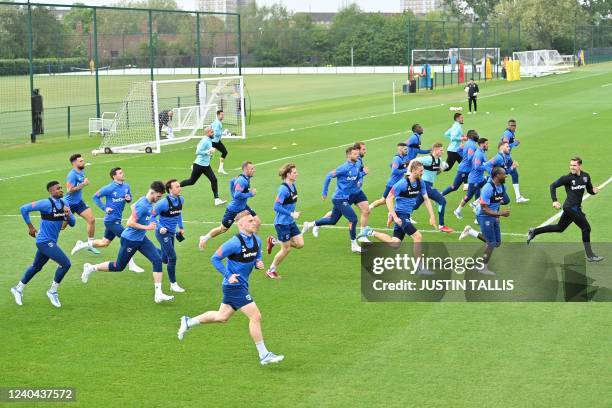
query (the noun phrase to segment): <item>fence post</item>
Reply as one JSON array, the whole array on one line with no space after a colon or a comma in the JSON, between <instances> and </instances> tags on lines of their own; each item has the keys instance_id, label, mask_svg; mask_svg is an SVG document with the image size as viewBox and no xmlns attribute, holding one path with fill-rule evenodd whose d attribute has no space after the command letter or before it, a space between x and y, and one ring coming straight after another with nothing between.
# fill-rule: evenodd
<instances>
[{"instance_id":1,"label":"fence post","mask_svg":"<svg viewBox=\"0 0 612 408\"><path fill-rule=\"evenodd\" d=\"M96 117L100 118L101 116L100 108L99 81L99 61L98 50L97 27L97 10L94 6L93 11L93 32L94 40L93 51L94 55L95 75L96 99Z\"/></svg>"},{"instance_id":2,"label":"fence post","mask_svg":"<svg viewBox=\"0 0 612 408\"><path fill-rule=\"evenodd\" d=\"M573 48L573 52L574 58L577 54L576 44L577 42L577 23L575 19L574 24L574 29ZM573 64L576 65L576 62ZM576 59L577 61L577 58Z\"/></svg>"},{"instance_id":3,"label":"fence post","mask_svg":"<svg viewBox=\"0 0 612 408\"><path fill-rule=\"evenodd\" d=\"M69 106L67 106L67 133L69 139L71 135L71 107Z\"/></svg>"},{"instance_id":4,"label":"fence post","mask_svg":"<svg viewBox=\"0 0 612 408\"><path fill-rule=\"evenodd\" d=\"M407 45L407 64L406 64L408 68L408 80L410 80L410 66L412 65L411 50L410 42L411 40L410 34L411 22L410 15L408 15L407 20L407 33L406 37Z\"/></svg>"},{"instance_id":5,"label":"fence post","mask_svg":"<svg viewBox=\"0 0 612 408\"><path fill-rule=\"evenodd\" d=\"M517 51L520 52L521 50L521 32L520 25L520 21L519 19L517 23L518 37L518 44Z\"/></svg>"},{"instance_id":6,"label":"fence post","mask_svg":"<svg viewBox=\"0 0 612 408\"><path fill-rule=\"evenodd\" d=\"M197 72L198 78L201 78L201 50L200 29L200 13L196 11L196 50L197 54L196 58L197 66Z\"/></svg>"},{"instance_id":7,"label":"fence post","mask_svg":"<svg viewBox=\"0 0 612 408\"><path fill-rule=\"evenodd\" d=\"M153 19L152 10L148 10L148 19L149 41L149 47L150 69L150 78L152 82L154 79L154 56L153 33Z\"/></svg>"},{"instance_id":8,"label":"fence post","mask_svg":"<svg viewBox=\"0 0 612 408\"><path fill-rule=\"evenodd\" d=\"M242 64L241 35L241 18L240 14L237 14L237 22L238 28L237 26L238 32L237 46L238 56L238 70L239 68L238 74L242 76Z\"/></svg>"},{"instance_id":9,"label":"fence post","mask_svg":"<svg viewBox=\"0 0 612 408\"><path fill-rule=\"evenodd\" d=\"M28 11L28 53L29 63L28 70L29 68L30 99L33 95L34 88L33 73L33 40L32 19L32 15L31 6L29 3L27 7ZM31 122L31 140L33 144L36 140L35 131L35 125L33 119Z\"/></svg>"}]
</instances>

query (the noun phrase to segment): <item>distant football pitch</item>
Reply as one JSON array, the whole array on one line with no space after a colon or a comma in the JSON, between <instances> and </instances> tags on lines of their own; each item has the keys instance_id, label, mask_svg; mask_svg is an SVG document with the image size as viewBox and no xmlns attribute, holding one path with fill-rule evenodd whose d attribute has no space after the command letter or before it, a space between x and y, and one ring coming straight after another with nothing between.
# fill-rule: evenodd
<instances>
[{"instance_id":1,"label":"distant football pitch","mask_svg":"<svg viewBox=\"0 0 612 408\"><path fill-rule=\"evenodd\" d=\"M351 253L346 219L333 228L322 228L318 238L306 233L304 249L293 250L278 270L284 279L272 282L262 271L253 271L249 288L263 315L263 329L267 347L286 356L280 365L260 367L244 316L237 316L224 325L206 325L190 331L182 342L175 337L180 317L219 308L221 276L210 264L211 253L236 230L213 239L204 253L197 249L198 237L220 223L224 208L214 207L207 179L183 190L186 241L178 244L177 279L187 291L166 304L154 304L150 264L140 254L136 258L146 273L96 274L85 286L80 279L83 263L115 259L119 245L116 240L98 256L83 251L71 257L72 267L60 286L61 309L53 308L44 294L56 269L51 262L26 286L23 307L16 306L10 292L34 257L35 246L19 213L19 206L46 197L45 184L51 180L65 181L71 153L83 153L90 164L85 170L90 182L83 196L98 218L96 236L103 235L102 213L90 200L96 190L109 182L108 169L122 166L136 198L144 195L151 181L188 178L196 141L170 146L157 155L111 155L92 157L89 152L100 145L99 137L86 137L86 122L71 138L42 136L35 145L12 142L0 148L0 184L5 192L0 204L0 225L5 237L0 243L3 265L0 276L2 343L2 387L74 387L77 401L68 406L416 406L457 407L610 406L610 303L366 303L360 298L360 257ZM305 76L254 76L245 78L252 110L245 141L228 141L227 176L218 176L221 198L228 198L228 180L237 174L242 161L252 160L258 168L251 182L258 194L248 202L262 219L261 238L274 234L272 206L279 183L278 168L289 161L297 164L300 222L316 220L332 208L329 200L321 201L321 190L326 173L345 161L344 148L358 140L366 142L365 164L370 168L363 187L371 202L382 195L397 142L406 141L413 122L424 125L423 148L439 141L448 144L442 133L453 123L449 106L467 106L464 89L452 88L397 97L397 114L392 114L391 86L405 77L385 75ZM488 157L492 157L508 119L517 119L520 144L511 154L519 164L521 192L532 201L517 205L509 185L511 216L502 220L502 242L523 242L528 228L542 223L554 215L548 185L568 171L569 157L580 155L596 186L611 178L612 63L587 66L567 74L507 83L503 81L480 82L478 115L465 115L464 132L472 128L491 141ZM593 245L612 241L612 185L585 202L583 208L591 224ZM431 231L423 207L414 214L425 241L456 242L458 235ZM458 231L474 220L466 207L462 221L451 215L462 195L458 192L447 195L447 224ZM67 254L76 240L86 238L85 222L78 218L76 226L61 233L59 245ZM538 241L580 242L580 229L571 225L565 233L538 237ZM384 229L388 212L382 207L373 210L369 225ZM108 86L119 102L128 90L130 77ZM441 189L451 182L456 170L441 174L435 184ZM272 256L264 254L264 263L269 266ZM612 287L612 277L602 284Z\"/></svg>"}]
</instances>

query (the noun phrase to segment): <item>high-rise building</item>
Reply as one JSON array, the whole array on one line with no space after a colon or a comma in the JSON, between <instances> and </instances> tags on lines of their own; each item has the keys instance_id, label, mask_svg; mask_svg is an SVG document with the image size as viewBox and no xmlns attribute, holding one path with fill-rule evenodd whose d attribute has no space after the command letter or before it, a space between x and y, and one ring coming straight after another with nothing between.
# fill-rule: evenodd
<instances>
[{"instance_id":1,"label":"high-rise building","mask_svg":"<svg viewBox=\"0 0 612 408\"><path fill-rule=\"evenodd\" d=\"M401 0L401 11L409 10L416 14L426 14L432 11L439 10L442 8L442 0Z\"/></svg>"},{"instance_id":2,"label":"high-rise building","mask_svg":"<svg viewBox=\"0 0 612 408\"><path fill-rule=\"evenodd\" d=\"M199 11L208 12L229 13L233 13L237 12L238 2L242 3L242 0L199 0L198 5Z\"/></svg>"}]
</instances>

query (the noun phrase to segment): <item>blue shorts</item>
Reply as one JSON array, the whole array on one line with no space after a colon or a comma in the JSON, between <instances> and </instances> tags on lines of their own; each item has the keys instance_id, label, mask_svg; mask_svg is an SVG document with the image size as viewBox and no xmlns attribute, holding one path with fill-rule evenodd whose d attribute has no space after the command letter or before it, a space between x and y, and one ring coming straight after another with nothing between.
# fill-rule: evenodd
<instances>
[{"instance_id":1,"label":"blue shorts","mask_svg":"<svg viewBox=\"0 0 612 408\"><path fill-rule=\"evenodd\" d=\"M406 213L397 213L398 217L403 221L401 227L394 223L393 237L403 240L406 235L411 236L418 231L410 221L410 214Z\"/></svg>"},{"instance_id":2,"label":"blue shorts","mask_svg":"<svg viewBox=\"0 0 612 408\"><path fill-rule=\"evenodd\" d=\"M221 223L225 227L229 229L233 224L237 215L242 212L244 211L248 211L252 216L256 216L256 213L247 205L245 208L237 212L226 209Z\"/></svg>"},{"instance_id":3,"label":"blue shorts","mask_svg":"<svg viewBox=\"0 0 612 408\"><path fill-rule=\"evenodd\" d=\"M241 285L223 285L222 288L223 296L222 303L230 306L235 310L239 310L244 306L249 304L253 302L252 298L248 291L248 289Z\"/></svg>"},{"instance_id":4,"label":"blue shorts","mask_svg":"<svg viewBox=\"0 0 612 408\"><path fill-rule=\"evenodd\" d=\"M289 225L281 224L274 224L277 233L277 237L280 242L285 242L290 241L292 237L302 234L295 222Z\"/></svg>"},{"instance_id":5,"label":"blue shorts","mask_svg":"<svg viewBox=\"0 0 612 408\"><path fill-rule=\"evenodd\" d=\"M142 241L133 241L125 238L121 238L121 244L116 261L111 261L109 264L109 271L118 272L123 271L137 251L144 255L153 265L153 272L162 272L162 261L160 252L156 246L145 236Z\"/></svg>"},{"instance_id":6,"label":"blue shorts","mask_svg":"<svg viewBox=\"0 0 612 408\"><path fill-rule=\"evenodd\" d=\"M480 192L482 187L486 184L486 180L483 180L479 182L470 182L468 186L468 190L464 200L466 203L471 199L473 198L478 199L480 196Z\"/></svg>"},{"instance_id":7,"label":"blue shorts","mask_svg":"<svg viewBox=\"0 0 612 408\"><path fill-rule=\"evenodd\" d=\"M104 222L105 227L104 238L110 241L111 241L116 237L121 237L122 232L124 231L124 227L121 225L121 221L116 221L114 222Z\"/></svg>"},{"instance_id":8,"label":"blue shorts","mask_svg":"<svg viewBox=\"0 0 612 408\"><path fill-rule=\"evenodd\" d=\"M386 186L384 191L382 197L386 199L393 186Z\"/></svg>"},{"instance_id":9,"label":"blue shorts","mask_svg":"<svg viewBox=\"0 0 612 408\"><path fill-rule=\"evenodd\" d=\"M89 208L85 203L85 202L81 200L78 203L69 205L70 209L73 214L80 214Z\"/></svg>"},{"instance_id":10,"label":"blue shorts","mask_svg":"<svg viewBox=\"0 0 612 408\"><path fill-rule=\"evenodd\" d=\"M364 192L360 189L358 192L350 194L348 200L351 205L360 203L365 201L367 203L368 199Z\"/></svg>"},{"instance_id":11,"label":"blue shorts","mask_svg":"<svg viewBox=\"0 0 612 408\"><path fill-rule=\"evenodd\" d=\"M486 241L488 245L496 247L500 246L501 242L501 236L499 219L495 217L479 215L477 216L477 220L480 226L482 234Z\"/></svg>"}]
</instances>

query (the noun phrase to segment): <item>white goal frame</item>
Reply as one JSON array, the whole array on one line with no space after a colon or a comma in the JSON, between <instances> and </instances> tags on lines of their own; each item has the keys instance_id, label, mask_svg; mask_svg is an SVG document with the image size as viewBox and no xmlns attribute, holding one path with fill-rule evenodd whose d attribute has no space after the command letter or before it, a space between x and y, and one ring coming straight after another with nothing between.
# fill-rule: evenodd
<instances>
[{"instance_id":1,"label":"white goal frame","mask_svg":"<svg viewBox=\"0 0 612 408\"><path fill-rule=\"evenodd\" d=\"M242 76L223 76L219 77L136 82L132 86L122 105L122 109L115 116L115 123L112 131L106 132L101 146L92 152L93 154L110 153L160 153L163 145L185 142L193 138L202 138L204 128L211 124L205 122L214 117L218 106L217 101L223 101L227 91L227 87L239 87L238 94L227 99L230 106L236 110L236 122L231 124L233 133L224 130L223 139L246 139L246 118L244 98L244 81ZM179 107L172 108L173 118L168 127L164 127L160 130L160 111L158 95L161 88L168 84L183 84L193 83L194 94L196 89L200 89L201 104L188 106L184 109ZM130 115L129 106L133 107L135 100L139 102L139 106L150 113L141 114L141 118L134 128L141 124L146 129L135 134L129 129L125 131L123 123ZM196 115L187 128L181 122L184 111L191 111L191 115ZM133 138L135 143L127 143L117 146L113 142L113 135L119 140ZM182 130L191 130L190 134L177 137L174 133ZM173 128L167 138L162 138L163 129L169 128ZM149 140L141 140L146 137L146 132L150 132ZM200 87L197 83L206 84ZM228 116L226 111L226 122Z\"/></svg>"}]
</instances>

